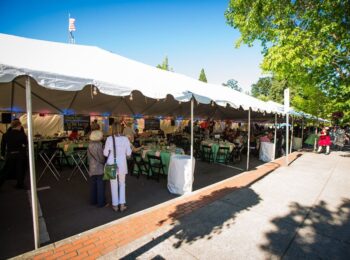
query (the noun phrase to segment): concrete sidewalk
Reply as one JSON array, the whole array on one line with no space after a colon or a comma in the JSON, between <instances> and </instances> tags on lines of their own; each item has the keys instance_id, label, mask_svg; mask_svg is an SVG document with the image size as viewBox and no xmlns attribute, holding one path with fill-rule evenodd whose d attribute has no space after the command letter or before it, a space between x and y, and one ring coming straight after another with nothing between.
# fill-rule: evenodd
<instances>
[{"instance_id":1,"label":"concrete sidewalk","mask_svg":"<svg viewBox=\"0 0 350 260\"><path fill-rule=\"evenodd\" d=\"M306 153L288 167L281 167L249 187L239 189L177 220L171 225L166 225L153 232L111 252L100 259L252 259L280 258L295 259L350 259L350 160L349 153L341 152L334 152L327 156L323 154Z\"/></svg>"}]
</instances>

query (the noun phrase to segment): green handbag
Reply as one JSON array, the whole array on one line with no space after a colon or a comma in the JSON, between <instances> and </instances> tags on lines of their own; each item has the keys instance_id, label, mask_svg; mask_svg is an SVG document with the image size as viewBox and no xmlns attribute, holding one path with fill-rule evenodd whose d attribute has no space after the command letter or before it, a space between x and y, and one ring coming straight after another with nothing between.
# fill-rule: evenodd
<instances>
[{"instance_id":1,"label":"green handbag","mask_svg":"<svg viewBox=\"0 0 350 260\"><path fill-rule=\"evenodd\" d=\"M113 150L114 160L114 164L109 165L105 163L104 170L103 180L107 180L116 179L116 173L118 169L118 167L116 161L115 141L114 135L112 136L113 144Z\"/></svg>"}]
</instances>

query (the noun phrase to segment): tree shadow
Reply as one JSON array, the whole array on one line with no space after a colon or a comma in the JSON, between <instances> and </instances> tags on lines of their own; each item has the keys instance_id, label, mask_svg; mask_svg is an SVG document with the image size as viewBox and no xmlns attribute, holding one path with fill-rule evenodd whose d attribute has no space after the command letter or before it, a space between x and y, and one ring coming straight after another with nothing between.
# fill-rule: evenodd
<instances>
[{"instance_id":1,"label":"tree shadow","mask_svg":"<svg viewBox=\"0 0 350 260\"><path fill-rule=\"evenodd\" d=\"M350 259L350 199L343 199L335 210L331 210L329 206L325 201L321 201L316 205L312 207L304 206L298 203L294 203L290 206L291 210L286 216L274 218L271 222L276 226L272 231L264 234L269 241L259 247L273 256L291 259ZM288 233L294 235L287 246L283 245L283 250L281 250L281 242L286 235L283 231L287 223L291 224ZM300 225L300 219L303 220Z\"/></svg>"},{"instance_id":2,"label":"tree shadow","mask_svg":"<svg viewBox=\"0 0 350 260\"><path fill-rule=\"evenodd\" d=\"M171 219L173 223L169 230L133 251L121 259L135 259L153 248L162 242L168 239L171 243L173 248L179 248L184 244L191 244L198 240L205 239L209 240L222 233L223 230L234 224L236 216L243 210L248 210L259 203L262 199L251 188L225 188L214 191L209 195L200 197L200 199L184 203L176 207L176 211L168 216L168 219ZM236 203L231 202L238 200L232 199L237 193L232 191L240 192L239 196L245 198ZM195 208L199 208L190 214L184 215L183 212ZM161 225L167 220L159 221L159 225Z\"/></svg>"}]
</instances>

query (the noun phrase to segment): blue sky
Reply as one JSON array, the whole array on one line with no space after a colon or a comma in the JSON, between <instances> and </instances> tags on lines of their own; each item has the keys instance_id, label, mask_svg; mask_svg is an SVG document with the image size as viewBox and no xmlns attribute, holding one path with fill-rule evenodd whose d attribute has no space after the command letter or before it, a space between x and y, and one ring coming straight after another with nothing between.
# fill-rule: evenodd
<instances>
[{"instance_id":1,"label":"blue sky","mask_svg":"<svg viewBox=\"0 0 350 260\"><path fill-rule=\"evenodd\" d=\"M228 5L228 0L128 0L52 0L48 1L28 0L0 0L0 32L15 35L45 40L63 42L68 42L68 13L76 19L76 29L75 36L77 44L94 45L132 59L155 66L163 61L164 57L168 56L170 66L177 72L197 79L202 68L204 67L209 83L221 84L232 78L237 80L244 90L249 90L251 84L256 82L261 75L259 65L262 59L260 46L235 48L233 43L239 38L239 32L225 23L224 12Z\"/></svg>"}]
</instances>

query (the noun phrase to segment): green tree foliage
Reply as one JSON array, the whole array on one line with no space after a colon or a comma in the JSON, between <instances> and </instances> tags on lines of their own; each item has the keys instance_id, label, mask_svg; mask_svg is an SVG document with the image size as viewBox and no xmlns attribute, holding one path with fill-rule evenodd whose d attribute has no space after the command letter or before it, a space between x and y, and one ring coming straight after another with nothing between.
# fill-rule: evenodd
<instances>
[{"instance_id":1,"label":"green tree foliage","mask_svg":"<svg viewBox=\"0 0 350 260\"><path fill-rule=\"evenodd\" d=\"M207 83L207 80L205 72L203 68L202 68L200 73L199 80Z\"/></svg>"},{"instance_id":2,"label":"green tree foliage","mask_svg":"<svg viewBox=\"0 0 350 260\"><path fill-rule=\"evenodd\" d=\"M226 82L228 83L224 83L221 85L231 88L240 92L242 92L242 88L240 87L239 86L237 80L233 79L230 79Z\"/></svg>"},{"instance_id":3,"label":"green tree foliage","mask_svg":"<svg viewBox=\"0 0 350 260\"><path fill-rule=\"evenodd\" d=\"M327 116L330 112L329 110L331 106L325 104L329 103L329 99L318 87L314 86L307 85L305 86L299 86L298 89L299 91L293 95L292 100L292 104L297 108L298 108L303 111L306 111L311 114L319 117L323 117Z\"/></svg>"},{"instance_id":4,"label":"green tree foliage","mask_svg":"<svg viewBox=\"0 0 350 260\"><path fill-rule=\"evenodd\" d=\"M280 81L272 77L264 77L259 79L257 83L253 84L251 87L251 95L265 101L272 100L279 103L283 103L283 97L284 93L283 93L288 84L284 81Z\"/></svg>"},{"instance_id":5,"label":"green tree foliage","mask_svg":"<svg viewBox=\"0 0 350 260\"><path fill-rule=\"evenodd\" d=\"M334 109L338 107L349 110L350 88L350 2L345 0L324 0L320 1L312 0L231 0L225 14L228 24L236 28L241 32L241 36L236 45L246 44L250 46L257 42L262 44L264 57L262 68L267 72L272 72L275 77L279 79L287 80L290 88L305 92L299 96L310 99L306 94L316 93L316 88L326 96L328 101L333 100L328 105Z\"/></svg>"},{"instance_id":6,"label":"green tree foliage","mask_svg":"<svg viewBox=\"0 0 350 260\"><path fill-rule=\"evenodd\" d=\"M251 95L255 97L265 101L269 100L271 86L272 84L272 78L270 77L262 77L264 78L259 78L258 82L252 85L251 88Z\"/></svg>"},{"instance_id":7,"label":"green tree foliage","mask_svg":"<svg viewBox=\"0 0 350 260\"><path fill-rule=\"evenodd\" d=\"M168 61L168 57L166 56L162 64L158 64L156 67L163 70L169 71L173 71L173 69L169 67Z\"/></svg>"}]
</instances>

